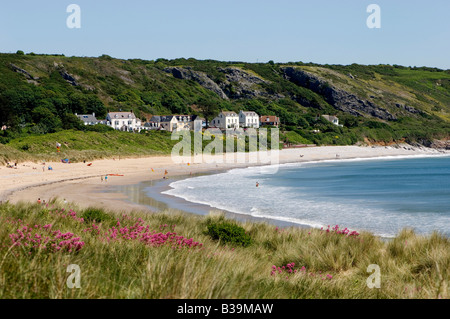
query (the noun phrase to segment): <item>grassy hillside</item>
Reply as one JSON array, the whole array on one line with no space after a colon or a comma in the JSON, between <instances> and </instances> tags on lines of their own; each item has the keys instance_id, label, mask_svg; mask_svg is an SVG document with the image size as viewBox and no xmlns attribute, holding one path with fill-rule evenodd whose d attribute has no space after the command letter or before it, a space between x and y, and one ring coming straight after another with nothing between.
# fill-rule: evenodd
<instances>
[{"instance_id":1,"label":"grassy hillside","mask_svg":"<svg viewBox=\"0 0 450 319\"><path fill-rule=\"evenodd\" d=\"M386 242L368 233L358 233L332 227L327 230L290 228L279 229L272 225L255 223L239 223L227 220L220 216L200 216L169 213L150 214L142 213L115 214L96 209L79 210L74 206L51 202L48 206L36 204L0 205L0 298L172 298L185 299L208 298L276 299L319 298L388 298L449 298L450 240L438 234L422 237L407 229L400 232L396 238ZM380 288L371 289L365 284L371 273L366 271L370 264L379 265L381 274ZM69 265L79 265L81 288L69 288L66 282L77 283L66 270Z\"/></svg>"},{"instance_id":2,"label":"grassy hillside","mask_svg":"<svg viewBox=\"0 0 450 319\"><path fill-rule=\"evenodd\" d=\"M97 132L87 132L71 130L67 130L56 133L51 133L43 135L33 135L16 138L6 145L0 144L0 162L34 160L58 161L64 158L68 158L73 162L121 156L125 156L168 155L173 147L178 141L171 141L171 135L167 132L150 132L146 134L132 134L125 132L111 131L103 133ZM57 142L61 144L61 151L57 154L56 147Z\"/></svg>"},{"instance_id":3,"label":"grassy hillside","mask_svg":"<svg viewBox=\"0 0 450 319\"><path fill-rule=\"evenodd\" d=\"M97 58L72 57L28 54L0 54L0 125L9 125L10 129L0 132L0 142L6 144L15 138L27 135L40 135L69 129L84 130L73 113L96 113L98 118L104 118L108 110L134 111L144 121L154 114L176 114L187 113L203 115L210 120L221 110L252 110L265 115L276 115L281 118L282 130L294 131L303 138L316 144L344 145L366 140L388 142L403 140L424 143L437 139L449 139L450 125L450 70L382 65L373 66L353 65L346 66L305 64L300 62L284 64L261 63L224 62L209 60L182 59L149 61L136 59L127 60L115 59L105 55ZM302 83L287 75L286 67L306 73L321 86L313 87L310 80ZM333 114L338 116L343 127L337 127L319 117L322 114ZM336 100L336 91L341 100Z\"/></svg>"},{"instance_id":4,"label":"grassy hillside","mask_svg":"<svg viewBox=\"0 0 450 319\"><path fill-rule=\"evenodd\" d=\"M170 155L174 146L183 140L181 138L172 140L172 133L164 131L144 131L139 134L110 130L104 132L88 131L65 130L54 133L49 133L41 135L26 135L12 139L6 145L0 144L0 163L31 161L59 161L67 157L71 162L118 157L132 157L147 156ZM306 140L294 132L288 132L289 140L294 143L304 143ZM259 146L267 145L267 149L272 149L270 130L268 130L267 143L263 143L264 139L259 142ZM202 150L217 138L210 136L208 140L205 136L202 142ZM227 137L224 136L220 141L223 146L222 152L227 152ZM191 151L194 152L195 133L191 132ZM234 137L229 137L233 140L235 149L231 151L237 151L238 143ZM245 150L249 151L249 140L248 137L245 141ZM56 143L61 144L60 152L57 152ZM210 154L214 154L218 151L213 147Z\"/></svg>"}]
</instances>

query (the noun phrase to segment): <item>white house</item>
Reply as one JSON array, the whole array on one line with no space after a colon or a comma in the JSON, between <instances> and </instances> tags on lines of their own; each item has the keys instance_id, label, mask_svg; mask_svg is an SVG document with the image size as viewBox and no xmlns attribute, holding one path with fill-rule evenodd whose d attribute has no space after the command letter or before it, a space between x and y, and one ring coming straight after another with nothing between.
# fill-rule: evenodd
<instances>
[{"instance_id":1,"label":"white house","mask_svg":"<svg viewBox=\"0 0 450 319\"><path fill-rule=\"evenodd\" d=\"M95 113L89 114L82 114L78 115L76 112L75 115L76 116L85 124L83 125L94 125L98 124L98 120L96 118Z\"/></svg>"},{"instance_id":2,"label":"white house","mask_svg":"<svg viewBox=\"0 0 450 319\"><path fill-rule=\"evenodd\" d=\"M148 122L144 124L144 129L149 130L164 130L172 132L173 131L191 130L197 132L201 131L205 120L197 115L167 115L163 116L155 115Z\"/></svg>"},{"instance_id":3,"label":"white house","mask_svg":"<svg viewBox=\"0 0 450 319\"><path fill-rule=\"evenodd\" d=\"M250 111L243 111L241 110L239 114L239 124L241 127L252 128L259 128L260 125L259 120L259 116L256 112Z\"/></svg>"},{"instance_id":4,"label":"white house","mask_svg":"<svg viewBox=\"0 0 450 319\"><path fill-rule=\"evenodd\" d=\"M177 127L177 131L184 130L189 130L193 131L198 132L202 131L203 123L204 119L196 115L175 115L176 118L178 122Z\"/></svg>"},{"instance_id":5,"label":"white house","mask_svg":"<svg viewBox=\"0 0 450 319\"><path fill-rule=\"evenodd\" d=\"M229 129L239 128L239 116L234 112L225 111L221 111L218 116L213 119L210 123L211 128L212 127L216 127L224 130Z\"/></svg>"},{"instance_id":6,"label":"white house","mask_svg":"<svg viewBox=\"0 0 450 319\"><path fill-rule=\"evenodd\" d=\"M322 117L323 117L328 121L332 123L337 126L343 127L343 125L341 125L340 126L338 117L334 116L326 115L322 115Z\"/></svg>"},{"instance_id":7,"label":"white house","mask_svg":"<svg viewBox=\"0 0 450 319\"><path fill-rule=\"evenodd\" d=\"M106 119L110 124L108 125L117 130L133 132L131 131L140 131L142 127L141 126L141 120L137 118L133 112L108 112Z\"/></svg>"}]
</instances>

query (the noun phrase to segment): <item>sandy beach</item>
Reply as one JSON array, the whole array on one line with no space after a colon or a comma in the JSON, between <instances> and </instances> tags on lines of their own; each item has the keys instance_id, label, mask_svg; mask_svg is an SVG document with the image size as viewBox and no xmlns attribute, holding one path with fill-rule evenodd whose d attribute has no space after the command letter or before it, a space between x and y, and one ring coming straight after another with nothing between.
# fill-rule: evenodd
<instances>
[{"instance_id":1,"label":"sandy beach","mask_svg":"<svg viewBox=\"0 0 450 319\"><path fill-rule=\"evenodd\" d=\"M240 167L245 167L266 164L259 161L255 163L249 163L249 153L245 157L245 163L227 163L223 155L204 157L201 163L184 163L175 163L170 156L164 157L154 157L98 160L84 163L33 163L29 162L17 164L17 168L0 167L0 200L15 203L22 201L36 202L39 198L47 201L53 198L77 203L81 207L96 206L115 211L138 210L150 211L148 207L130 203L124 194L105 192L113 185L124 185L137 184L146 181L162 179L167 169L167 177L182 176L187 176L191 174L206 173ZM442 151L425 148L414 148L408 145L402 145L398 147L386 147L336 146L314 147L280 150L278 159L280 164L323 160L384 157L389 156L405 156L442 155ZM107 182L103 178L109 174L124 175L122 176L108 176ZM48 171L48 165L54 169Z\"/></svg>"}]
</instances>

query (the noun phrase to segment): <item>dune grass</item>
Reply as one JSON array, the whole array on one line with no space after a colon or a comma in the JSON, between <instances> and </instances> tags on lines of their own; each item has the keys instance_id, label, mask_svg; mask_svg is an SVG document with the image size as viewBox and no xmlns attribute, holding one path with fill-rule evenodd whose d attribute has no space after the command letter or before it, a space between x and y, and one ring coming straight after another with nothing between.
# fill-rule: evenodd
<instances>
[{"instance_id":1,"label":"dune grass","mask_svg":"<svg viewBox=\"0 0 450 319\"><path fill-rule=\"evenodd\" d=\"M81 210L74 205L53 200L48 205L21 203L14 205L8 203L0 205L0 298L225 298L255 299L326 298L449 298L448 290L450 263L450 240L436 233L422 237L409 230L402 230L395 239L386 242L368 233L351 233L334 228L323 229L278 228L270 224L249 222L241 223L225 219L223 215L211 213L208 217L170 212L152 214L137 212L119 214L92 208ZM231 225L230 229L244 229L245 234L235 231L236 236L251 236L250 245L239 245L229 241L213 239L208 233L208 225ZM370 289L365 282L371 274L366 271L369 264L378 264L381 272L381 287ZM74 264L80 267L80 288L69 288L67 266ZM35 247L40 239L40 247Z\"/></svg>"},{"instance_id":2,"label":"dune grass","mask_svg":"<svg viewBox=\"0 0 450 319\"><path fill-rule=\"evenodd\" d=\"M118 156L129 157L168 155L177 141L172 141L170 132L148 132L145 134L134 134L126 132L114 131L102 133L91 131L85 131L65 130L55 133L40 135L31 135L14 139L10 141L7 145L0 144L0 163L10 161L17 162L21 162L30 160L35 161L58 161L64 158L68 158L73 162L98 159L118 157ZM56 146L57 142L61 144L61 150L57 153Z\"/></svg>"}]
</instances>

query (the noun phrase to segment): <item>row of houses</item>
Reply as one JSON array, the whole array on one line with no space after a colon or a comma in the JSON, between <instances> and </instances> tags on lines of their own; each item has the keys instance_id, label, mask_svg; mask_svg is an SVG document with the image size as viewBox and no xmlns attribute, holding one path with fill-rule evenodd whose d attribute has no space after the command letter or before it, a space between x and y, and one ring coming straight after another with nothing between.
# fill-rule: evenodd
<instances>
[{"instance_id":1,"label":"row of houses","mask_svg":"<svg viewBox=\"0 0 450 319\"><path fill-rule=\"evenodd\" d=\"M278 127L280 123L279 117L273 116L259 116L256 112L250 111L240 111L238 115L236 112L225 111L221 111L211 122L209 126L211 127L218 128L224 130L230 129L245 128L258 128L261 126L269 126L267 125Z\"/></svg>"},{"instance_id":2,"label":"row of houses","mask_svg":"<svg viewBox=\"0 0 450 319\"><path fill-rule=\"evenodd\" d=\"M109 112L105 119L97 119L95 113L89 114L74 114L86 125L90 125L103 124L111 127L117 130L132 132L146 130L159 130L174 131L189 130L197 132L202 130L206 125L206 120L196 115L155 115L148 121L143 124L141 120L137 118L133 112ZM235 112L222 111L209 123L209 127L216 128L223 130L242 128L258 128L261 126L273 126L278 127L280 123L280 119L275 116L259 116L256 112L248 111L242 111L238 114Z\"/></svg>"}]
</instances>

